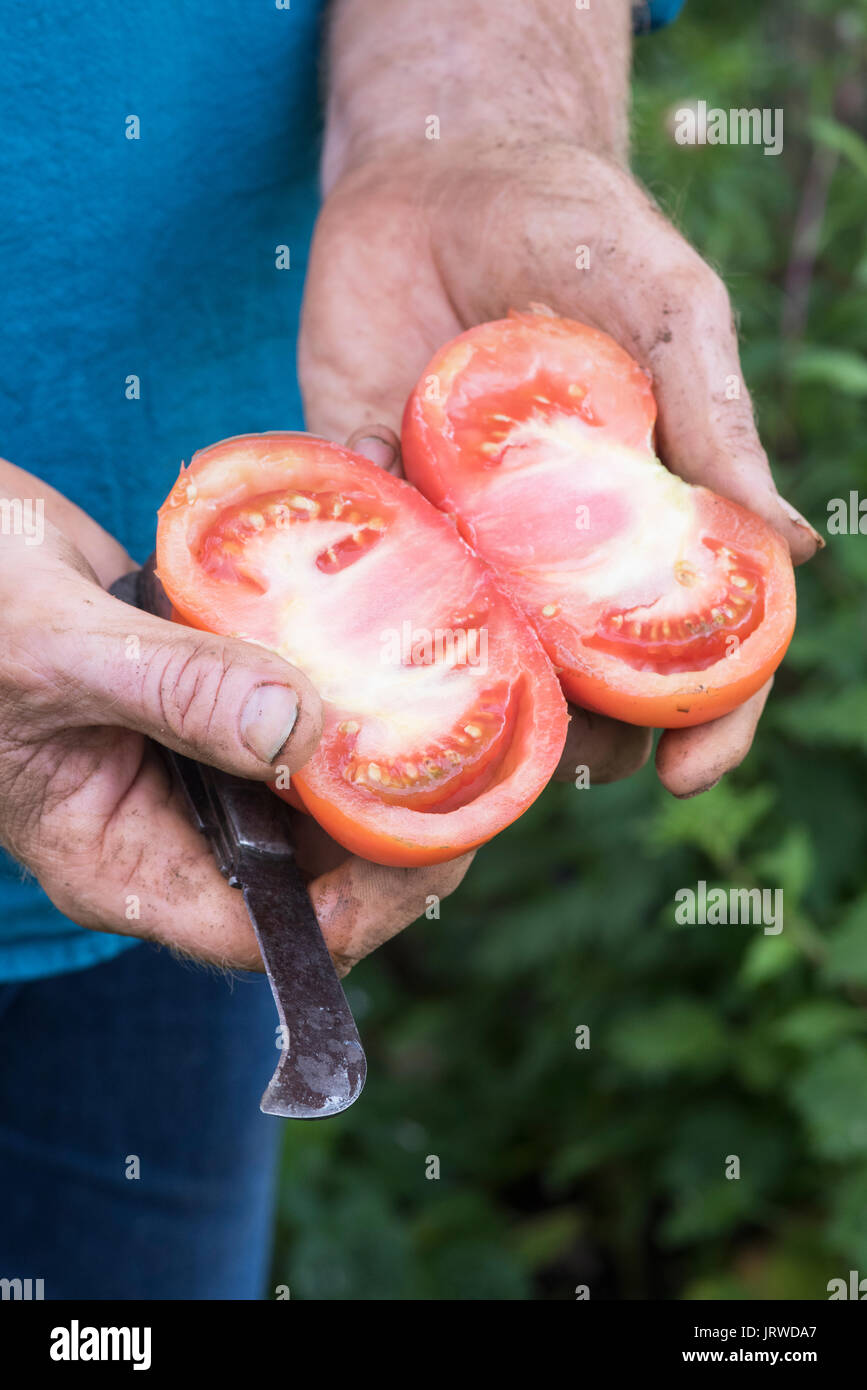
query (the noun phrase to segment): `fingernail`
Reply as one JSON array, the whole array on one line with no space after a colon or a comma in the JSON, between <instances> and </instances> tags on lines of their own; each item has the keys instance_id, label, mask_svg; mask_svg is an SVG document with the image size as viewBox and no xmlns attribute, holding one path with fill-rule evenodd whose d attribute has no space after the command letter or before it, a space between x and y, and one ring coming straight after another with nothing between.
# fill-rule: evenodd
<instances>
[{"instance_id":1,"label":"fingernail","mask_svg":"<svg viewBox=\"0 0 867 1390\"><path fill-rule=\"evenodd\" d=\"M297 695L291 688L274 684L265 684L256 688L247 699L242 712L240 724L242 738L249 749L265 763L272 763L283 748L296 722L298 709Z\"/></svg>"},{"instance_id":2,"label":"fingernail","mask_svg":"<svg viewBox=\"0 0 867 1390\"><path fill-rule=\"evenodd\" d=\"M685 800L702 794L710 790L717 785L722 779L722 774L709 783L694 790L680 795L677 799Z\"/></svg>"},{"instance_id":3,"label":"fingernail","mask_svg":"<svg viewBox=\"0 0 867 1390\"><path fill-rule=\"evenodd\" d=\"M788 517L797 525L807 530L813 538L819 549L824 548L826 543L822 536L793 505L783 498L779 497L779 505Z\"/></svg>"},{"instance_id":4,"label":"fingernail","mask_svg":"<svg viewBox=\"0 0 867 1390\"><path fill-rule=\"evenodd\" d=\"M380 436L370 435L361 438L356 445L356 452L360 453L381 468L388 470L395 462L397 455L394 446Z\"/></svg>"}]
</instances>

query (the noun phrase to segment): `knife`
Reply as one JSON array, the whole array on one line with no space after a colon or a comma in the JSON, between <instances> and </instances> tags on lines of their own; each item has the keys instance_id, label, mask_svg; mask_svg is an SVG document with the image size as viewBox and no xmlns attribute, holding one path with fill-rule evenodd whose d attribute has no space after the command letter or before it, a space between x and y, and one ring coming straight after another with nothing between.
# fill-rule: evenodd
<instances>
[{"instance_id":1,"label":"knife","mask_svg":"<svg viewBox=\"0 0 867 1390\"><path fill-rule=\"evenodd\" d=\"M366 1061L352 1014L328 952L304 879L296 862L285 805L266 785L233 776L158 745L183 796L195 825L209 839L218 867L230 886L240 889L256 936L278 1013L280 1060L260 1103L262 1112L295 1119L327 1118L348 1108L360 1095L366 1076ZM108 590L113 596L143 611L171 619L171 604L156 576L153 555L142 569L120 577Z\"/></svg>"}]
</instances>

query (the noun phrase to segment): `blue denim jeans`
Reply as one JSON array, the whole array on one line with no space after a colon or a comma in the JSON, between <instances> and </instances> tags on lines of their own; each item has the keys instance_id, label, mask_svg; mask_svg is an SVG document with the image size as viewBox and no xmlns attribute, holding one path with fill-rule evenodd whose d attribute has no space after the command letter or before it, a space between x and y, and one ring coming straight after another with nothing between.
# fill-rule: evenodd
<instances>
[{"instance_id":1,"label":"blue denim jeans","mask_svg":"<svg viewBox=\"0 0 867 1390\"><path fill-rule=\"evenodd\" d=\"M172 957L167 951L142 944L97 967L35 981L0 985L0 1278L43 1280L45 1299L258 1299L265 1296L281 1120L259 1113L258 1102L276 1062L276 1015L265 978L246 974L233 979Z\"/></svg>"}]
</instances>

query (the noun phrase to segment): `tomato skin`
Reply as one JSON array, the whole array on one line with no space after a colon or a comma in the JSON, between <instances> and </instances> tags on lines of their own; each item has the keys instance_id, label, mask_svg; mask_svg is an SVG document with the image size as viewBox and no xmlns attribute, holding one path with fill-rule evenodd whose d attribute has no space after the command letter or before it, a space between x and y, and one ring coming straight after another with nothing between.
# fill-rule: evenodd
<instances>
[{"instance_id":1,"label":"tomato skin","mask_svg":"<svg viewBox=\"0 0 867 1390\"><path fill-rule=\"evenodd\" d=\"M581 706L635 724L659 728L690 727L723 716L744 703L766 683L781 661L790 642L795 622L795 586L789 552L781 536L748 510L703 488L693 489L707 525L746 555L771 556L765 577L765 603L767 615L761 629L740 643L738 658L724 658L709 668L692 673L689 678L656 677L649 672L632 672L620 662L615 670L605 663L594 664L592 655L585 655L586 669L561 669L560 682L568 699ZM556 632L556 623L540 618L536 628L555 666L569 661L573 635Z\"/></svg>"},{"instance_id":2,"label":"tomato skin","mask_svg":"<svg viewBox=\"0 0 867 1390\"><path fill-rule=\"evenodd\" d=\"M426 369L406 406L402 432L403 463L408 478L455 523L535 626L569 700L583 707L641 726L682 727L702 723L730 712L760 689L781 662L795 626L795 585L788 549L779 533L741 506L700 487L691 487L664 470L652 451L655 407L648 376L606 334L557 316L513 313L509 318L472 328L442 348ZM593 524L584 537L571 527L577 502L588 502ZM689 610L690 596L673 577L683 567L691 578L697 608ZM642 634L617 648L612 627ZM682 566L687 552L695 565ZM650 557L642 577L641 558Z\"/></svg>"},{"instance_id":3,"label":"tomato skin","mask_svg":"<svg viewBox=\"0 0 867 1390\"><path fill-rule=\"evenodd\" d=\"M338 843L363 858L385 866L415 867L445 862L480 847L499 831L518 819L541 791L555 769L561 753L568 721L564 704L562 723L553 739L545 731L533 756L547 755L547 774L528 801L526 790L499 791L494 830L474 802L442 815L420 812L406 812L399 808L379 808L374 821L361 819L339 797L334 781L309 765L293 778L293 784L305 808Z\"/></svg>"},{"instance_id":4,"label":"tomato skin","mask_svg":"<svg viewBox=\"0 0 867 1390\"><path fill-rule=\"evenodd\" d=\"M324 735L315 754L278 795L309 812L345 848L379 864L403 867L442 862L477 847L522 814L548 782L562 751L569 716L552 669L531 626L449 524L414 488L339 446L301 434L275 433L229 439L195 454L159 512L156 568L179 620L197 628L250 640L276 651L310 676L323 699ZM471 629L472 614L483 615L486 666L458 658L382 665L382 634L398 628L408 613L432 624L440 618Z\"/></svg>"}]
</instances>

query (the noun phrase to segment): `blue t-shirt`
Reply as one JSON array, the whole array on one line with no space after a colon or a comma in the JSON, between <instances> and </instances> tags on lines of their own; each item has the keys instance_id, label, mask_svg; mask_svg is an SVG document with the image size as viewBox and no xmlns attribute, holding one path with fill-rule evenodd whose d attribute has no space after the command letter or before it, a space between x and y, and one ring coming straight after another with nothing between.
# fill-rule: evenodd
<instances>
[{"instance_id":1,"label":"blue t-shirt","mask_svg":"<svg viewBox=\"0 0 867 1390\"><path fill-rule=\"evenodd\" d=\"M270 1L224 0L210 7L186 0L141 0L130 6L111 0L33 0L27 5L3 0L0 56L0 186L3 198L0 239L0 453L72 497L142 561L153 548L156 513L184 460L197 448L235 433L303 427L295 364L295 342L307 251L316 210L319 142L318 71L320 0L293 0L289 9ZM0 850L0 979L25 979L90 965L134 944L129 938L83 930L54 910L36 883ZM277 269L279 246L289 247L289 269Z\"/></svg>"},{"instance_id":2,"label":"blue t-shirt","mask_svg":"<svg viewBox=\"0 0 867 1390\"><path fill-rule=\"evenodd\" d=\"M632 11L633 29L636 35L663 27L677 17L685 4L685 0L633 0Z\"/></svg>"},{"instance_id":3,"label":"blue t-shirt","mask_svg":"<svg viewBox=\"0 0 867 1390\"><path fill-rule=\"evenodd\" d=\"M193 450L230 434L303 427L295 364L295 341L308 246L316 210L319 121L317 91L322 0L295 0L285 9L273 0L223 0L212 7L186 1L33 0L27 5L4 0L0 65L0 181L4 207L0 234L0 452L75 500L142 561L153 547L156 509ZM0 979L27 979L88 966L135 944L131 938L82 930L56 911L36 884L0 849ZM654 0L660 21L678 10L683 0ZM278 269L279 247L289 247L289 269Z\"/></svg>"}]
</instances>

